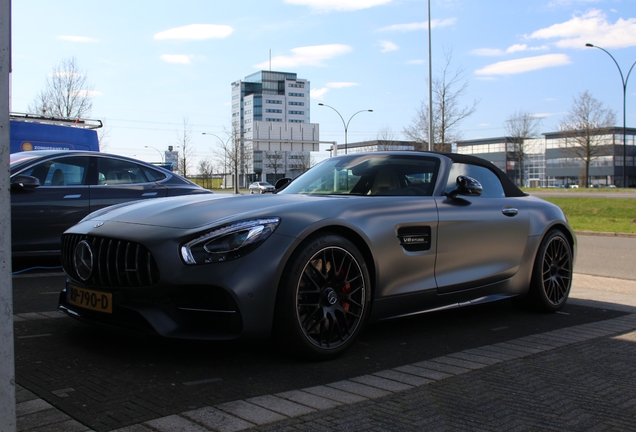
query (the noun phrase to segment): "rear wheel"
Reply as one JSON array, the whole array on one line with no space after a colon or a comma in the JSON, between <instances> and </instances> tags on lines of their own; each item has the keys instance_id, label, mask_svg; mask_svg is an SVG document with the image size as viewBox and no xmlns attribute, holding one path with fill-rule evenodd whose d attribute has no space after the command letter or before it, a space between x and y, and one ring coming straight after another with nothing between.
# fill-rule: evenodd
<instances>
[{"instance_id":1,"label":"rear wheel","mask_svg":"<svg viewBox=\"0 0 636 432\"><path fill-rule=\"evenodd\" d=\"M526 305L543 312L554 312L560 309L565 305L571 288L573 272L573 254L569 242L559 230L553 230L548 233L543 240L536 256L533 271L531 285L527 297L523 300Z\"/></svg>"},{"instance_id":2,"label":"rear wheel","mask_svg":"<svg viewBox=\"0 0 636 432\"><path fill-rule=\"evenodd\" d=\"M348 349L354 342L361 330L368 314L370 299L369 275L363 257L354 244L342 237L332 234L325 234L312 239L301 246L286 268L284 277L281 283L277 304L276 336L288 351L309 358L323 360L334 358Z\"/></svg>"}]
</instances>

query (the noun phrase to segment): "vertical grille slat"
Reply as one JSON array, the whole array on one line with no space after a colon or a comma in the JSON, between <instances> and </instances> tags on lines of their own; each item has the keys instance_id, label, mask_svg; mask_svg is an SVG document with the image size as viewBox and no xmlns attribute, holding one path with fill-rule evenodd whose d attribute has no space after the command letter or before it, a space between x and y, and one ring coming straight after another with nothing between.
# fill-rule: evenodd
<instances>
[{"instance_id":1,"label":"vertical grille slat","mask_svg":"<svg viewBox=\"0 0 636 432\"><path fill-rule=\"evenodd\" d=\"M159 279L159 269L150 252L142 244L116 239L73 234L65 234L62 238L62 252L61 259L64 270L71 278L93 286L128 287L148 286L156 284ZM84 281L80 278L74 263L74 256L76 245L85 240L91 247L93 254L93 270L88 279Z\"/></svg>"}]
</instances>

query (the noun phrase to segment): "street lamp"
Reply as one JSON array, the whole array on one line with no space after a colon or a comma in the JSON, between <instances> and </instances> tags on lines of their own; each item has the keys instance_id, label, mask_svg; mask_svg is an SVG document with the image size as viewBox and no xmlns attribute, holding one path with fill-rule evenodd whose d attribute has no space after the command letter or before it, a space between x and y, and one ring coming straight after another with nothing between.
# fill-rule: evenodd
<instances>
[{"instance_id":1,"label":"street lamp","mask_svg":"<svg viewBox=\"0 0 636 432\"><path fill-rule=\"evenodd\" d=\"M154 147L145 145L145 148L151 148L155 150L160 154L162 164L163 163L165 163L164 154L158 149Z\"/></svg>"},{"instance_id":2,"label":"street lamp","mask_svg":"<svg viewBox=\"0 0 636 432\"><path fill-rule=\"evenodd\" d=\"M632 65L629 70L625 77L618 63L614 57L604 48L588 43L584 46L589 47L598 48L608 54L618 68L621 78L623 90L623 176L622 187L627 187L627 179L626 175L627 167L626 144L626 95L627 83L632 70L636 64L636 60Z\"/></svg>"},{"instance_id":3,"label":"street lamp","mask_svg":"<svg viewBox=\"0 0 636 432\"><path fill-rule=\"evenodd\" d=\"M321 103L317 105L328 107L335 111L338 114L342 121L344 127L345 139L345 154L347 154L347 146L348 142L347 139L348 127L351 120L354 116L362 112L372 112L374 111L369 109L367 110L361 110L353 114L346 123L345 123L344 119L340 113L334 108L328 105ZM336 143L334 151L335 149L335 154L337 154L337 145Z\"/></svg>"}]
</instances>

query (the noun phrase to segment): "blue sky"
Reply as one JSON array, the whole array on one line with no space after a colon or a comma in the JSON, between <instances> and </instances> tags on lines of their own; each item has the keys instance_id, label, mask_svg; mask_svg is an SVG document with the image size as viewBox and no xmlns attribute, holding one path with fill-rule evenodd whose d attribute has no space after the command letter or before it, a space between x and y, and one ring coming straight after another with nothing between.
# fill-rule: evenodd
<instances>
[{"instance_id":1,"label":"blue sky","mask_svg":"<svg viewBox=\"0 0 636 432\"><path fill-rule=\"evenodd\" d=\"M321 102L337 109L346 120L359 110L371 109L375 112L358 114L349 125L349 142L376 139L383 129L401 140L403 129L411 124L422 101L427 99L428 55L427 0L108 0L12 0L12 111L24 112L44 86L48 74L64 59L74 56L94 88L92 118L102 119L106 123L106 151L156 162L160 155L147 145L162 150L176 143L186 117L192 130L192 144L198 159L212 156L217 140L203 131L225 137L230 126L231 83L263 68L274 70L294 72L311 82L311 122L320 124L321 140L344 142L343 122L331 109L317 106ZM477 111L460 125L464 140L505 135L504 121L519 110L542 117L541 132L553 132L571 107L573 98L586 90L616 112L622 126L622 86L618 69L606 53L584 45L589 42L609 50L626 74L636 58L636 0L431 0L433 75L438 74L444 65L445 52L452 51L451 71L463 69L468 88L463 100L467 106L478 100ZM627 126L636 126L636 77L631 77L627 91ZM315 159L327 156L324 149Z\"/></svg>"}]
</instances>

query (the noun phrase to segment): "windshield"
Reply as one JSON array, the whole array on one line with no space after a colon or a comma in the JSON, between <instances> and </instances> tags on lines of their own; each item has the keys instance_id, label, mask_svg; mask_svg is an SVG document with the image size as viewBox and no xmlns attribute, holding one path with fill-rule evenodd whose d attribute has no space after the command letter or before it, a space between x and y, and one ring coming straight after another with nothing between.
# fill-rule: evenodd
<instances>
[{"instance_id":1,"label":"windshield","mask_svg":"<svg viewBox=\"0 0 636 432\"><path fill-rule=\"evenodd\" d=\"M279 193L284 194L337 195L431 195L436 180L439 163L437 158L418 155L395 155L379 154L367 154L349 155L326 159L296 179Z\"/></svg>"}]
</instances>

